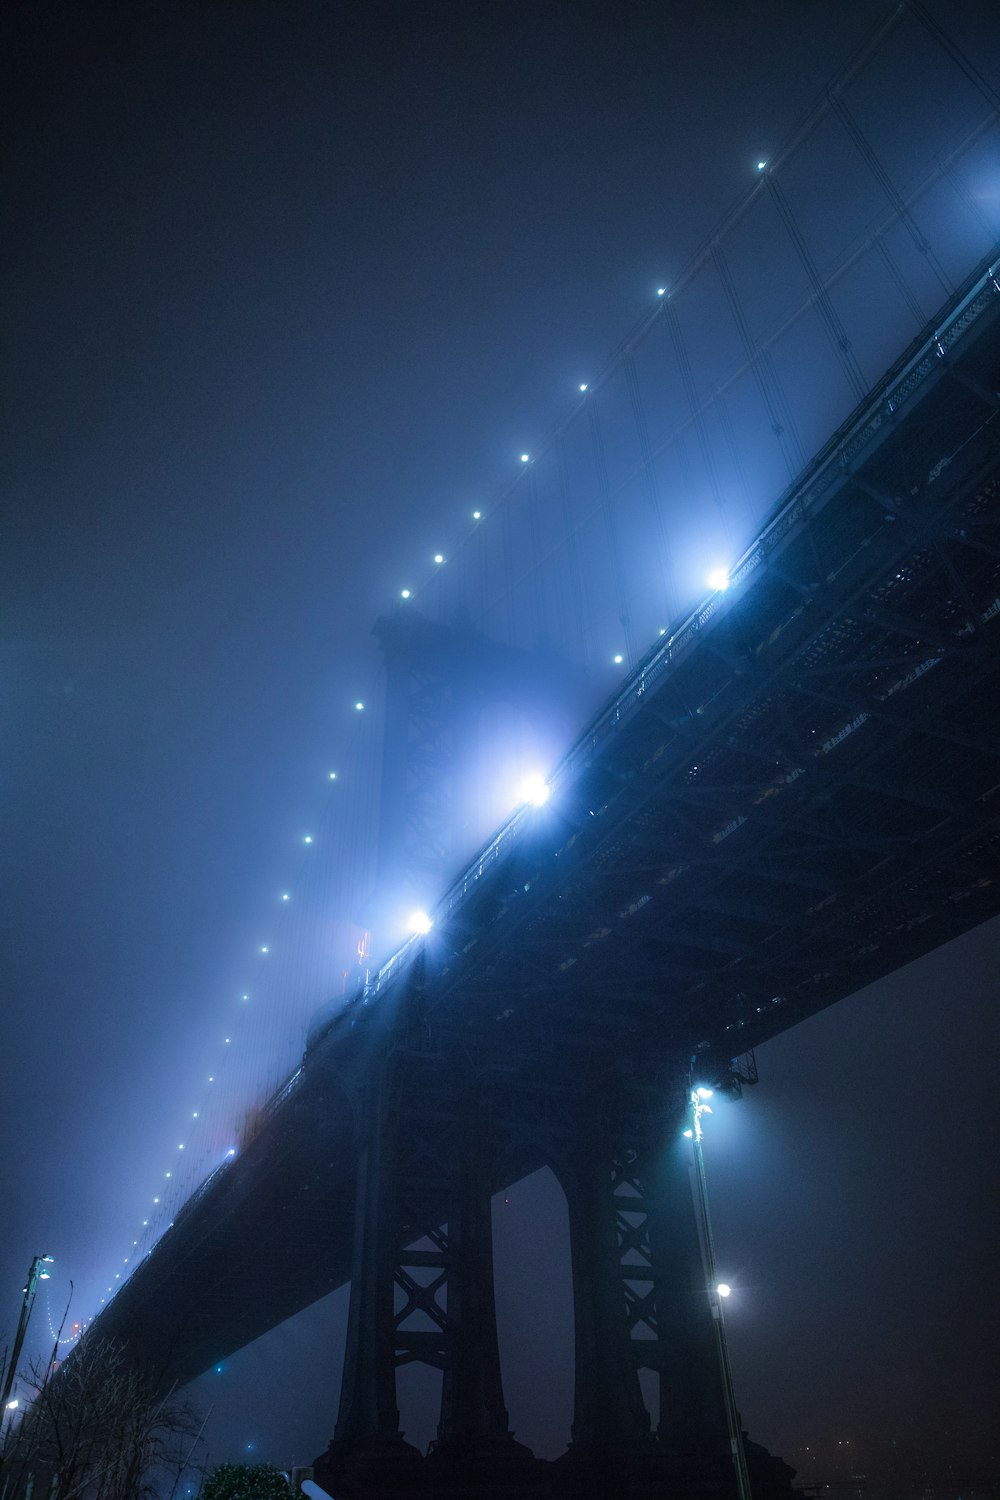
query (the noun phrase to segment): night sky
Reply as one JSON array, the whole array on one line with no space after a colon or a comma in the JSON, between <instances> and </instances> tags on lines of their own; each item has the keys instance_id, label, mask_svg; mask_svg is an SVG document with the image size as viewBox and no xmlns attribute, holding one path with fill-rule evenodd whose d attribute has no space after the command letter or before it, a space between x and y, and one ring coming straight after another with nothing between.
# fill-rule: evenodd
<instances>
[{"instance_id":1,"label":"night sky","mask_svg":"<svg viewBox=\"0 0 1000 1500\"><path fill-rule=\"evenodd\" d=\"M57 1272L37 1304L30 1352L41 1353L75 1281L71 1319L89 1317L129 1254L153 1196L189 1188L224 1153L238 1117L294 1066L310 1011L337 993L366 882L379 682L373 622L467 530L472 507L490 508L569 406L728 208L889 6L880 0L456 4L14 4L6 20L6 304L0 784L2 802L0 1336L14 1327L24 1270L33 1253L53 1253ZM861 1465L884 1476L971 1482L997 1469L996 1159L997 922L762 1047L759 1088L713 1117L707 1151L720 1260L734 1288L729 1321L739 1400L751 1434L818 1479ZM498 1282L508 1401L516 1434L545 1456L561 1451L569 1424L569 1301L563 1209L550 1184L531 1179L497 1207ZM340 1293L197 1383L213 1455L309 1461L332 1435L345 1298ZM983 73L1000 82L1000 28L990 0L934 6ZM404 1389L404 1426L422 1443L434 1434L425 1391ZM1000 166L978 180L979 213L1000 220ZM691 602L680 558L671 606ZM617 679L590 674L595 702ZM196 1109L206 1133L184 1138Z\"/></svg>"}]
</instances>

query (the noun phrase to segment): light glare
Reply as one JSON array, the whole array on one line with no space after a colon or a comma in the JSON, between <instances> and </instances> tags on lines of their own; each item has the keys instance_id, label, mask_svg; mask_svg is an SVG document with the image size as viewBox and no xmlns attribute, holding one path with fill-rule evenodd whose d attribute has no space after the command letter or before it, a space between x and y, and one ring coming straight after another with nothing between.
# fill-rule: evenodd
<instances>
[{"instance_id":1,"label":"light glare","mask_svg":"<svg viewBox=\"0 0 1000 1500\"><path fill-rule=\"evenodd\" d=\"M731 1286L725 1282L721 1282L717 1286L716 1290L718 1295L723 1298L728 1298L731 1294Z\"/></svg>"},{"instance_id":2,"label":"light glare","mask_svg":"<svg viewBox=\"0 0 1000 1500\"><path fill-rule=\"evenodd\" d=\"M521 801L540 808L548 800L550 793L550 787L543 777L537 772L525 779L521 789Z\"/></svg>"},{"instance_id":3,"label":"light glare","mask_svg":"<svg viewBox=\"0 0 1000 1500\"><path fill-rule=\"evenodd\" d=\"M410 932L415 935L426 935L431 929L433 924L428 914L422 910L417 910L411 914L409 921Z\"/></svg>"},{"instance_id":4,"label":"light glare","mask_svg":"<svg viewBox=\"0 0 1000 1500\"><path fill-rule=\"evenodd\" d=\"M730 581L728 572L725 568L719 567L712 570L708 575L706 580L708 587L714 591L722 592L729 588Z\"/></svg>"}]
</instances>

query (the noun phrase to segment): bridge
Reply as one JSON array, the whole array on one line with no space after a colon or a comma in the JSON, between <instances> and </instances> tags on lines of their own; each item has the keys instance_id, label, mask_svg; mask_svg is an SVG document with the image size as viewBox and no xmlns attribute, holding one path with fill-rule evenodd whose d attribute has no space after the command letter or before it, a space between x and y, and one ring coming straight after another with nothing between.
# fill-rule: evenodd
<instances>
[{"instance_id":1,"label":"bridge","mask_svg":"<svg viewBox=\"0 0 1000 1500\"><path fill-rule=\"evenodd\" d=\"M401 1455L393 1380L397 1364L421 1358L447 1373L441 1445L508 1441L491 1307L489 1196L544 1163L553 1166L570 1202L577 1340L575 1451L640 1453L649 1428L635 1377L646 1366L661 1379L660 1444L683 1466L725 1447L709 1323L686 1158L677 1149L692 1079L720 1089L739 1081L746 1054L773 1035L997 913L999 751L993 730L1000 609L998 275L987 266L810 465L713 597L650 649L552 774L543 805L524 805L461 873L433 912L433 927L398 950L316 1036L248 1147L194 1196L99 1321L153 1361L163 1382L184 1381L348 1280L352 1283L351 1325L336 1452L376 1442Z\"/></svg>"},{"instance_id":2,"label":"bridge","mask_svg":"<svg viewBox=\"0 0 1000 1500\"><path fill-rule=\"evenodd\" d=\"M198 1186L98 1319L165 1387L183 1382L349 1281L351 1302L339 1418L318 1473L336 1494L605 1492L731 1495L750 1475L755 1494L787 1493L787 1471L734 1432L718 1304L706 1278L707 1221L691 1189L691 1147L682 1138L696 1087L735 1091L753 1079L753 1048L998 913L997 633L1000 618L1000 279L991 241L956 278L917 224L919 206L950 183L997 123L996 95L965 68L988 111L963 119L950 153L932 152L901 191L866 140L849 91L893 33L888 23L578 406L543 454L524 455L524 472L505 500L501 565L467 543L468 594L495 601L502 649L468 621L453 622L466 599L406 592L379 628L391 672L401 661L450 652L523 678L544 642L550 666L571 653L571 638L612 617L620 627L624 675L541 785L452 876L430 905L424 925L313 1028L302 1062L269 1101L244 1148ZM490 1196L542 1165L549 1165L567 1195L576 1322L573 1438L564 1461L541 1467L509 1434L495 1328ZM727 487L779 496L709 594L662 626L649 538L670 520L661 494L672 463L722 512ZM793 210L790 183L821 118L838 120L885 199L881 216L821 271ZM802 304L763 333L729 269L733 241L763 206L784 229L802 280ZM850 334L835 290L860 264L879 264L918 328L892 364ZM440 873L461 849L442 835L454 813L437 799L453 751L442 751L445 691L419 763L423 849ZM443 1374L438 1444L424 1460L399 1432L396 1371L422 1361ZM697 299L711 273L737 330L735 356L698 365L684 331L685 292ZM816 386L837 396L811 410L778 375L777 351L808 315L824 354L815 354ZM648 352L668 343L685 414L661 440L640 395ZM388 703L385 806L414 761L401 751L412 706L397 694ZM588 487L562 544L544 532L549 475L555 492L578 494L580 446L587 447ZM556 581L584 595L591 627L554 620ZM608 557L599 581L579 561L582 536L597 535ZM407 797L382 822L398 856ZM631 435L616 471L607 458L627 409ZM639 1371L651 1372L659 1390L653 1421L641 1397Z\"/></svg>"}]
</instances>

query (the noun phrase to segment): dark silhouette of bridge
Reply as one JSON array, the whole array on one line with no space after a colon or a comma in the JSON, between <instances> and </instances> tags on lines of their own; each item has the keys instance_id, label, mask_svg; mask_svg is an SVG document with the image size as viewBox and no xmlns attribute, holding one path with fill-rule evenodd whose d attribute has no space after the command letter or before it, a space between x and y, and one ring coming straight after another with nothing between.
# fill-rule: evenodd
<instances>
[{"instance_id":1,"label":"dark silhouette of bridge","mask_svg":"<svg viewBox=\"0 0 1000 1500\"><path fill-rule=\"evenodd\" d=\"M982 265L788 489L721 589L653 645L555 768L544 805L523 805L465 867L434 909L432 930L405 943L311 1039L300 1068L271 1101L255 1139L198 1190L95 1325L123 1338L163 1385L185 1381L349 1280L349 1328L337 1430L319 1471L335 1494L464 1493L599 1492L733 1494L730 1442L687 1143L681 1139L692 1084L738 1089L755 1046L1000 911L996 633L1000 625L1000 279ZM547 1163L568 1199L575 1317L575 1399L571 1449L558 1466L540 1466L508 1433L493 1308L490 1195ZM419 1360L443 1372L441 1422L433 1454L422 1460L399 1436L395 1370ZM756 1493L780 1493L789 1471L750 1448ZM638 1386L641 1368L658 1376L660 1409L654 1435ZM402 652L427 628L411 615L388 631Z\"/></svg>"},{"instance_id":2,"label":"dark silhouette of bridge","mask_svg":"<svg viewBox=\"0 0 1000 1500\"><path fill-rule=\"evenodd\" d=\"M1000 97L916 2L898 7L579 401L495 510L500 544L487 551L481 527L463 542L465 569L442 570L426 600L414 598L378 623L388 676L379 864L407 868L440 892L428 927L372 971L358 970L356 991L315 1022L300 1066L267 1104L245 1149L199 1186L93 1326L122 1340L161 1388L185 1382L339 1286L351 1283L343 1384L334 1437L316 1472L337 1496L428 1494L787 1494L790 1470L741 1438L708 1269L704 1203L692 1192L691 1147L683 1138L692 1087L737 1091L754 1077L753 1048L1000 911L995 733L1000 628L1000 319L996 233L970 185L1000 119ZM491 1195L544 1164L568 1201L575 1328L575 1403L568 1454L553 1466L540 1464L513 1440L503 1396L492 1283ZM563 716L579 701L575 671L593 666L597 629L613 623L626 673L549 776L544 797L521 806L469 860L460 784L481 707L502 696L529 707L561 695ZM669 539L695 530L753 538L709 597L668 626ZM396 1400L396 1369L419 1361L442 1373L441 1417L434 1451L424 1459L403 1441ZM882 103L887 43L909 29L920 44L905 73L945 138L928 137L913 113L867 113L858 91L867 80ZM846 185L824 155L830 210L818 227L795 193L817 166L806 150L850 150L864 179ZM761 277L736 276L736 256L756 256ZM651 1423L639 1372L659 1388ZM768 307L757 282L780 284L780 305ZM875 117L888 133L876 146L862 120ZM944 68L966 93L946 99Z\"/></svg>"}]
</instances>

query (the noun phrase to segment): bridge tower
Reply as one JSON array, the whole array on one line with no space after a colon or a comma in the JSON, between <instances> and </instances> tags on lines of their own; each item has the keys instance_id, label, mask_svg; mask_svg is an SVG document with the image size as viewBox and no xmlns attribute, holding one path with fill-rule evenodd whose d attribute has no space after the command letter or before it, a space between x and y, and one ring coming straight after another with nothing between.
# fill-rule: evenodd
<instances>
[{"instance_id":1,"label":"bridge tower","mask_svg":"<svg viewBox=\"0 0 1000 1500\"><path fill-rule=\"evenodd\" d=\"M738 1495L688 1144L682 1137L689 1095L690 1060L664 1050L627 1069L603 1049L559 1045L540 1020L512 1034L503 1025L458 1027L435 1011L432 977L422 957L414 965L405 991L363 1054L340 1049L337 1087L354 1092L357 1166L351 1299L340 1407L333 1441L316 1465L316 1478L339 1500L381 1500L415 1494L595 1497L599 1495L734 1497ZM491 1199L497 1188L545 1164L552 1169L565 1193L569 1210L575 1343L575 1393L570 1447L554 1465L537 1461L510 1431L501 1375L494 1300ZM426 1459L403 1439L397 1403L396 1371L420 1361L443 1373L438 1435ZM791 1469L752 1449L756 1498L788 1494ZM642 1369L659 1377L658 1421L652 1425L639 1385Z\"/></svg>"},{"instance_id":2,"label":"bridge tower","mask_svg":"<svg viewBox=\"0 0 1000 1500\"><path fill-rule=\"evenodd\" d=\"M488 1025L435 1008L434 965L420 958L360 1051L340 1045L336 1086L352 1098L356 1124L354 1241L349 1322L339 1413L332 1443L316 1465L317 1478L337 1498L373 1500L419 1493L589 1496L628 1493L729 1497L737 1494L724 1393L687 1143L681 1137L689 1097L691 1060L666 1046L624 1066L598 1042L603 1025L558 1041L540 1018L506 1026L503 1004ZM563 681L564 712L574 714L560 664L495 644L462 619L445 628L409 610L398 610L376 624L388 671L378 870L385 886L412 871L415 891L440 889L472 841L461 814L472 798L480 720L484 707L499 700L553 721L556 684ZM569 1212L574 1314L574 1406L570 1448L558 1465L539 1462L511 1433L502 1384L494 1298L491 1199L499 1187L548 1164L565 1192ZM402 1437L397 1404L396 1371L420 1361L443 1375L437 1439L426 1459ZM652 1424L639 1385L643 1369L657 1376L659 1412ZM776 1494L787 1493L787 1471L779 1464ZM716 1082L730 1077L725 1062L714 1069Z\"/></svg>"}]
</instances>

